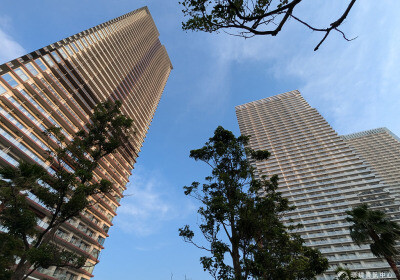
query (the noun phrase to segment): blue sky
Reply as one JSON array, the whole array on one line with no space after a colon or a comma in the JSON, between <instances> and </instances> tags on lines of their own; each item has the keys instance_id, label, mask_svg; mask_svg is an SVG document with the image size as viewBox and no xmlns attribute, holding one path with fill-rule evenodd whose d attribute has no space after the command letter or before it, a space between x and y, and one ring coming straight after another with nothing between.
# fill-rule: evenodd
<instances>
[{"instance_id":1,"label":"blue sky","mask_svg":"<svg viewBox=\"0 0 400 280\"><path fill-rule=\"evenodd\" d=\"M84 0L56 1L0 0L0 64L4 62L145 5L149 7L160 32L160 39L167 49L174 67L146 139L121 206L102 253L99 265L94 269L95 280L123 279L152 280L171 279L175 280L188 279L196 280L211 279L201 268L198 260L202 253L179 238L177 229L185 224L194 225L198 222L195 203L183 195L182 186L203 178L209 172L206 167L188 158L189 150L200 147L219 124L239 135L234 106L295 89L299 89L308 102L322 114L339 134L344 134L385 126L400 136L399 110L400 106L400 18L398 14L400 2L393 0L381 1L363 0L356 3L343 27L349 37L359 36L355 41L345 42L339 34L331 34L318 52L312 51L323 35L311 31L293 22L289 23L277 37L259 37L245 40L224 34L186 33L179 28L183 17L177 0L132 0ZM335 19L342 11L346 1L318 1L304 0L297 13L315 24Z\"/></svg>"}]
</instances>

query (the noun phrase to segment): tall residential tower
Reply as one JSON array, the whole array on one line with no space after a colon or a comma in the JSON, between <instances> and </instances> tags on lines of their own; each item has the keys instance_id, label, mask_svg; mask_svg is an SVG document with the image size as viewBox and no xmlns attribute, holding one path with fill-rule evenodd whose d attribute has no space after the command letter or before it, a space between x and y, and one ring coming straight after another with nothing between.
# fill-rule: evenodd
<instances>
[{"instance_id":1,"label":"tall residential tower","mask_svg":"<svg viewBox=\"0 0 400 280\"><path fill-rule=\"evenodd\" d=\"M113 192L103 196L93 196L92 199L98 202L79 217L66 223L57 233L57 241L67 248L89 258L84 268L79 270L59 268L42 269L34 273L35 278L49 279L85 280L90 278L108 232L132 170L172 68L167 52L159 40L159 34L147 7L144 7L69 37L4 64L0 66L0 165L16 165L19 159L38 163L51 171L45 152L48 148L42 132L50 126L58 126L62 128L62 133L69 139L89 121L89 117L96 104L108 100L120 100L122 104L122 112L134 120L135 133L131 137L131 142L127 143L115 153L104 158L95 172L95 179L105 178L113 182ZM48 219L45 209L33 194L29 194L30 205L42 214L39 226L47 223Z\"/></svg>"},{"instance_id":2,"label":"tall residential tower","mask_svg":"<svg viewBox=\"0 0 400 280\"><path fill-rule=\"evenodd\" d=\"M293 224L301 223L305 226L297 231L305 239L306 245L319 249L329 260L331 267L320 279L333 279L335 275L334 270L337 265L347 267L365 277L373 275L388 275L390 268L386 262L373 256L368 246L364 245L360 247L353 243L349 233L349 223L344 220L347 216L345 212L362 203L367 203L375 209L380 209L388 212L393 219L399 219L399 204L389 192L387 187L376 175L371 168L332 128L320 114L305 101L298 91L292 91L235 107L241 134L251 136L249 146L254 149L265 149L271 152L271 157L267 161L255 163L257 174L270 176L274 174L279 175L280 181L279 191L297 208L285 216L284 221L289 224L289 218Z\"/></svg>"},{"instance_id":3,"label":"tall residential tower","mask_svg":"<svg viewBox=\"0 0 400 280\"><path fill-rule=\"evenodd\" d=\"M342 139L356 151L363 159L366 162L371 166L374 171L388 186L390 192L400 198L400 139L387 128L378 128L376 129L369 130L342 136Z\"/></svg>"}]
</instances>

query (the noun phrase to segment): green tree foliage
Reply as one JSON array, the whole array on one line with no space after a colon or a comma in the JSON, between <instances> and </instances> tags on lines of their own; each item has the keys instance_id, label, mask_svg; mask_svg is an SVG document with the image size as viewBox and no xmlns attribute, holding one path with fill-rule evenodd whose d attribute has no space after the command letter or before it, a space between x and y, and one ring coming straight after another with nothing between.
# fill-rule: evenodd
<instances>
[{"instance_id":1,"label":"green tree foliage","mask_svg":"<svg viewBox=\"0 0 400 280\"><path fill-rule=\"evenodd\" d=\"M211 174L202 186L197 182L193 182L191 186L184 187L185 194L194 197L202 204L198 211L202 219L200 230L206 240L207 246L202 246L194 242L194 233L187 224L179 230L179 235L183 237L185 241L193 244L197 247L209 252L209 256L202 257L200 261L204 269L210 273L215 279L234 280L261 279L314 279L315 275L322 273L328 268L328 262L317 250L303 246L303 239L289 231L295 228L285 226L280 219L284 213L293 209L277 190L278 186L278 177L274 176L269 179L263 178L259 180L255 178L253 168L245 157L249 155L253 161L266 160L269 156L268 151L255 151L246 147L249 137L241 136L237 138L232 133L219 126L215 131L214 136L200 149L190 151L190 157L196 160L203 161L212 168Z\"/></svg>"},{"instance_id":2,"label":"green tree foliage","mask_svg":"<svg viewBox=\"0 0 400 280\"><path fill-rule=\"evenodd\" d=\"M280 32L287 21L291 19L302 24L311 30L324 33L323 38L314 50L318 49L332 31L340 32L344 39L350 41L346 36L339 28L348 15L356 0L348 0L348 6L340 17L328 25L328 27L314 27L293 13L296 7L302 0L206 0L184 0L180 3L183 7L183 13L189 19L182 23L183 30L214 32L221 30L228 30L230 34L247 38L257 35L268 35L275 36Z\"/></svg>"},{"instance_id":3,"label":"green tree foliage","mask_svg":"<svg viewBox=\"0 0 400 280\"><path fill-rule=\"evenodd\" d=\"M400 226L395 222L389 220L384 212L376 210L369 209L365 203L356 207L351 210L346 212L349 216L346 220L352 224L350 227L350 234L354 242L359 245L364 244L370 244L370 248L373 254L378 257L384 257L396 275L396 278L400 280L400 274L395 262L395 258L399 251L396 248L396 243L400 238Z\"/></svg>"},{"instance_id":4,"label":"green tree foliage","mask_svg":"<svg viewBox=\"0 0 400 280\"><path fill-rule=\"evenodd\" d=\"M86 128L79 131L71 141L67 139L60 128L53 127L47 130L46 135L53 141L49 141L48 161L55 171L50 173L40 165L20 161L18 167L6 166L0 168L0 223L5 230L0 233L0 278L17 280L26 279L28 275L38 268L47 268L51 266L80 268L84 265L86 258L66 250L53 241L56 231L68 220L79 215L83 210L92 205L88 196L109 192L112 183L106 180L96 181L93 177L93 172L98 165L99 160L106 155L112 153L123 143L128 140L128 133L133 121L122 115L120 109L121 103L104 102L96 107ZM45 228L38 228L39 217L26 197L33 194L47 210L49 219Z\"/></svg>"}]
</instances>

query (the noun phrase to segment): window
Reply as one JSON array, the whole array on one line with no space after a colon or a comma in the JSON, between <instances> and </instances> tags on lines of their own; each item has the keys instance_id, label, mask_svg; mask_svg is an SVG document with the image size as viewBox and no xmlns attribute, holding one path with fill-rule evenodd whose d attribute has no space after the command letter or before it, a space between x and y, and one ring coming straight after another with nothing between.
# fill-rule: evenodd
<instances>
[{"instance_id":1,"label":"window","mask_svg":"<svg viewBox=\"0 0 400 280\"><path fill-rule=\"evenodd\" d=\"M64 279L69 280L76 280L77 278L77 276L69 272L66 272L66 278Z\"/></svg>"},{"instance_id":2,"label":"window","mask_svg":"<svg viewBox=\"0 0 400 280\"><path fill-rule=\"evenodd\" d=\"M19 68L15 69L14 71L19 77L20 79L21 77L21 80L25 81L29 79L27 75Z\"/></svg>"},{"instance_id":3,"label":"window","mask_svg":"<svg viewBox=\"0 0 400 280\"><path fill-rule=\"evenodd\" d=\"M81 49L83 50L84 48L81 42L79 41L81 40L77 40L76 42L77 44L80 48Z\"/></svg>"},{"instance_id":4,"label":"window","mask_svg":"<svg viewBox=\"0 0 400 280\"><path fill-rule=\"evenodd\" d=\"M18 102L12 97L10 96L7 97L14 105L15 106L27 116L30 120L36 124L38 123L35 117L31 114Z\"/></svg>"},{"instance_id":5,"label":"window","mask_svg":"<svg viewBox=\"0 0 400 280\"><path fill-rule=\"evenodd\" d=\"M25 64L25 66L31 74L35 76L38 75L38 71L36 70L32 64L33 63L29 63Z\"/></svg>"},{"instance_id":6,"label":"window","mask_svg":"<svg viewBox=\"0 0 400 280\"><path fill-rule=\"evenodd\" d=\"M53 274L53 276L58 276L63 274L63 270L59 268L56 268Z\"/></svg>"},{"instance_id":7,"label":"window","mask_svg":"<svg viewBox=\"0 0 400 280\"><path fill-rule=\"evenodd\" d=\"M19 84L18 83L8 72L6 75L5 73L2 77L11 87L15 87Z\"/></svg>"},{"instance_id":8,"label":"window","mask_svg":"<svg viewBox=\"0 0 400 280\"><path fill-rule=\"evenodd\" d=\"M18 91L28 100L45 116L47 116L48 115L46 111L29 95L26 91L20 88L17 88Z\"/></svg>"},{"instance_id":9,"label":"window","mask_svg":"<svg viewBox=\"0 0 400 280\"><path fill-rule=\"evenodd\" d=\"M109 204L110 206L114 212L116 211L117 207L116 205L111 203L110 201Z\"/></svg>"},{"instance_id":10,"label":"window","mask_svg":"<svg viewBox=\"0 0 400 280\"><path fill-rule=\"evenodd\" d=\"M103 225L103 230L107 233L110 227L106 225Z\"/></svg>"},{"instance_id":11,"label":"window","mask_svg":"<svg viewBox=\"0 0 400 280\"><path fill-rule=\"evenodd\" d=\"M62 61L60 57L57 53L53 51L52 53L51 51L51 53L53 57L56 61L56 62L60 63Z\"/></svg>"},{"instance_id":12,"label":"window","mask_svg":"<svg viewBox=\"0 0 400 280\"><path fill-rule=\"evenodd\" d=\"M70 44L75 51L75 52L79 52L79 50L76 45L72 42L71 44Z\"/></svg>"},{"instance_id":13,"label":"window","mask_svg":"<svg viewBox=\"0 0 400 280\"><path fill-rule=\"evenodd\" d=\"M40 69L44 71L48 69L47 68L44 64L40 59L36 59L35 61L37 65L38 65Z\"/></svg>"},{"instance_id":14,"label":"window","mask_svg":"<svg viewBox=\"0 0 400 280\"><path fill-rule=\"evenodd\" d=\"M91 38L93 41L94 42L98 41L96 39L96 38L93 33L89 35L91 36Z\"/></svg>"},{"instance_id":15,"label":"window","mask_svg":"<svg viewBox=\"0 0 400 280\"><path fill-rule=\"evenodd\" d=\"M64 231L60 229L58 229L56 233L57 236L61 238L63 238L67 237L67 233Z\"/></svg>"},{"instance_id":16,"label":"window","mask_svg":"<svg viewBox=\"0 0 400 280\"><path fill-rule=\"evenodd\" d=\"M100 30L98 32L101 38L104 39L105 38L103 34L103 32L104 31Z\"/></svg>"},{"instance_id":17,"label":"window","mask_svg":"<svg viewBox=\"0 0 400 280\"><path fill-rule=\"evenodd\" d=\"M68 58L67 53L66 55L65 51L61 48L59 49L58 50L63 58L66 59Z\"/></svg>"},{"instance_id":18,"label":"window","mask_svg":"<svg viewBox=\"0 0 400 280\"><path fill-rule=\"evenodd\" d=\"M93 216L91 221L95 224L98 225L99 225L100 221L99 223L99 220L94 217Z\"/></svg>"},{"instance_id":19,"label":"window","mask_svg":"<svg viewBox=\"0 0 400 280\"><path fill-rule=\"evenodd\" d=\"M79 247L81 249L85 251L87 251L89 249L89 245L86 243L82 241L81 242L81 243Z\"/></svg>"},{"instance_id":20,"label":"window","mask_svg":"<svg viewBox=\"0 0 400 280\"><path fill-rule=\"evenodd\" d=\"M94 232L92 230L88 229L87 228L86 234L91 237L93 236Z\"/></svg>"},{"instance_id":21,"label":"window","mask_svg":"<svg viewBox=\"0 0 400 280\"><path fill-rule=\"evenodd\" d=\"M88 36L87 34L86 39L89 44L93 44L93 43L89 35Z\"/></svg>"},{"instance_id":22,"label":"window","mask_svg":"<svg viewBox=\"0 0 400 280\"><path fill-rule=\"evenodd\" d=\"M2 94L6 92L7 91L1 84L0 86L0 94Z\"/></svg>"},{"instance_id":23,"label":"window","mask_svg":"<svg viewBox=\"0 0 400 280\"><path fill-rule=\"evenodd\" d=\"M78 241L78 239L74 236L73 236L70 241L70 243L73 243L71 244L76 245Z\"/></svg>"},{"instance_id":24,"label":"window","mask_svg":"<svg viewBox=\"0 0 400 280\"><path fill-rule=\"evenodd\" d=\"M55 65L53 61L49 56L50 55L47 55L43 56L44 60L51 66L49 67L53 67Z\"/></svg>"},{"instance_id":25,"label":"window","mask_svg":"<svg viewBox=\"0 0 400 280\"><path fill-rule=\"evenodd\" d=\"M85 38L81 38L81 40L86 48L87 46L88 48L88 44Z\"/></svg>"},{"instance_id":26,"label":"window","mask_svg":"<svg viewBox=\"0 0 400 280\"><path fill-rule=\"evenodd\" d=\"M99 255L100 251L99 250L94 248L91 252L91 255L97 259Z\"/></svg>"},{"instance_id":27,"label":"window","mask_svg":"<svg viewBox=\"0 0 400 280\"><path fill-rule=\"evenodd\" d=\"M72 52L71 48L67 45L64 46L67 51L69 55L73 56L74 53Z\"/></svg>"},{"instance_id":28,"label":"window","mask_svg":"<svg viewBox=\"0 0 400 280\"><path fill-rule=\"evenodd\" d=\"M84 269L91 274L92 273L94 268L94 264L88 263L82 268Z\"/></svg>"},{"instance_id":29,"label":"window","mask_svg":"<svg viewBox=\"0 0 400 280\"><path fill-rule=\"evenodd\" d=\"M105 238L101 236L99 236L97 240L99 244L103 245L105 240Z\"/></svg>"}]
</instances>

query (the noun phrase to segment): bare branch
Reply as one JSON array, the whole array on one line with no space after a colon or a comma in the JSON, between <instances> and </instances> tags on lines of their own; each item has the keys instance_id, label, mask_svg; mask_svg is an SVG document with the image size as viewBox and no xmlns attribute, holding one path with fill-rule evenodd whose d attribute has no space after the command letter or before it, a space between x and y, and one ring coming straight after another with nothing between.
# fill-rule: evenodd
<instances>
[{"instance_id":1,"label":"bare branch","mask_svg":"<svg viewBox=\"0 0 400 280\"><path fill-rule=\"evenodd\" d=\"M335 30L342 34L343 38L347 41L352 41L358 38L358 36L355 37L350 39L346 37L345 33L337 28L335 28Z\"/></svg>"},{"instance_id":2,"label":"bare branch","mask_svg":"<svg viewBox=\"0 0 400 280\"><path fill-rule=\"evenodd\" d=\"M186 242L192 244L196 247L203 250L210 252L212 251L212 250L196 244L196 243L191 240L183 240Z\"/></svg>"},{"instance_id":3,"label":"bare branch","mask_svg":"<svg viewBox=\"0 0 400 280\"><path fill-rule=\"evenodd\" d=\"M356 38L351 39L347 39L344 33L340 30L337 27L341 25L348 15L356 0L351 0L351 1L345 11L339 19L334 22L330 24L330 27L321 29L322 28L315 28L293 15L291 15L291 17L309 28L314 31L317 31L326 32L323 38L314 49L314 51L318 50L321 45L325 40L328 36L331 31L335 30L342 34L345 40L350 41L355 39Z\"/></svg>"}]
</instances>

